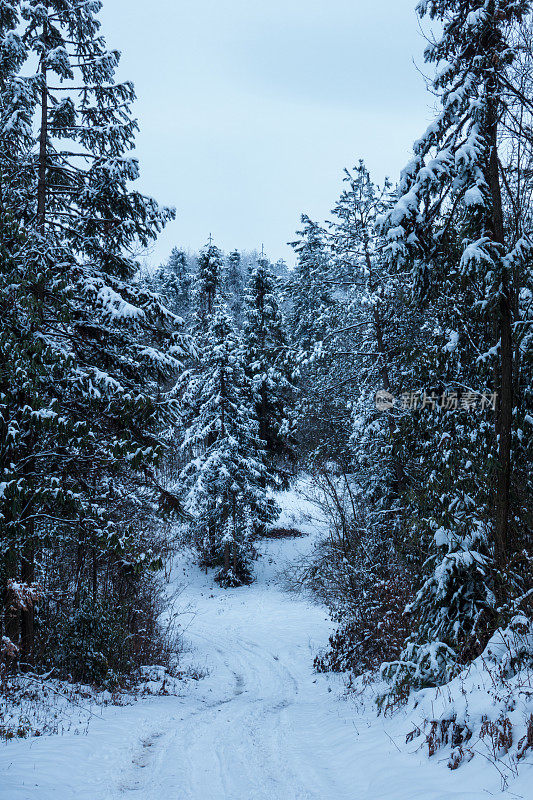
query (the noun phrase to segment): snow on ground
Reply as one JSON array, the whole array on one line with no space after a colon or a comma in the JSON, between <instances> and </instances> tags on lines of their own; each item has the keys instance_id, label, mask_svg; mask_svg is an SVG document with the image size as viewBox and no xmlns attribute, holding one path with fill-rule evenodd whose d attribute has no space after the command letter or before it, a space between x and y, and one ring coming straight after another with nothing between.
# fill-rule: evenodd
<instances>
[{"instance_id":1,"label":"snow on ground","mask_svg":"<svg viewBox=\"0 0 533 800\"><path fill-rule=\"evenodd\" d=\"M325 644L333 626L324 608L299 596L283 592L276 576L279 570L314 544L310 519L307 538L266 540L257 570L257 582L248 587L230 590L218 589L211 576L183 563L176 570L178 582L187 582L180 599L190 609L185 636L192 651L186 656L209 674L202 680L186 682L179 696L150 697L124 707L106 707L91 723L86 736L72 733L14 741L0 746L0 800L237 800L486 800L491 797L533 799L533 773L525 771L509 792L500 792L500 776L490 764L475 760L453 772L412 745L405 746L405 731L411 727L406 711L390 719L377 718L372 707L362 711L353 700L343 699L343 684L339 676L316 675L312 669L313 654ZM285 498L296 517L293 527L299 522L294 492Z\"/></svg>"},{"instance_id":2,"label":"snow on ground","mask_svg":"<svg viewBox=\"0 0 533 800\"><path fill-rule=\"evenodd\" d=\"M281 510L279 517L271 527L278 528L293 529L309 535L313 542L320 533L327 531L327 521L319 505L319 493L310 480L302 477L297 483L295 487L285 491L276 493L275 498ZM290 561L290 554L284 550L284 562ZM306 544L305 551L309 551L309 544Z\"/></svg>"}]
</instances>

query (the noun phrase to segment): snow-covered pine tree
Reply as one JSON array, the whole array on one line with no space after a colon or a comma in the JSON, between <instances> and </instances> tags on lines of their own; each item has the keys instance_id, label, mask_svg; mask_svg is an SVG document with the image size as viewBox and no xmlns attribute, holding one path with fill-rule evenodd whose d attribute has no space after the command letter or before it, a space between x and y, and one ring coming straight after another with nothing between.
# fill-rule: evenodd
<instances>
[{"instance_id":1,"label":"snow-covered pine tree","mask_svg":"<svg viewBox=\"0 0 533 800\"><path fill-rule=\"evenodd\" d=\"M220 294L223 283L223 269L224 263L221 251L213 242L210 235L209 243L201 250L198 259L198 267L195 284L195 302L196 326L199 331L207 329L212 314L216 304L216 298Z\"/></svg>"},{"instance_id":2,"label":"snow-covered pine tree","mask_svg":"<svg viewBox=\"0 0 533 800\"><path fill-rule=\"evenodd\" d=\"M29 393L27 375L29 365L21 330L10 324L9 315L4 313L13 308L13 277L19 278L13 253L21 246L22 234L17 224L18 204L21 187L17 180L17 165L31 143L30 119L26 117L20 126L11 124L5 108L9 106L9 95L13 80L25 58L25 47L17 31L18 17L16 4L1 0L0 5L0 111L2 123L0 145L0 281L2 321L0 328L0 359L2 366L0 374L0 460L2 495L6 493L13 473L12 468L22 451L31 464L29 454L31 442L21 424L20 412ZM0 523L3 527L1 538L1 573L2 633L17 647L21 645L25 652L31 647L33 615L25 615L22 638L20 643L20 607L11 601L12 586L24 575L30 602L33 584L32 561L30 554L30 531L24 530L22 536L6 535L6 527L10 522L9 507L1 510ZM20 490L20 506L24 509L32 492L25 480ZM32 409L30 397L27 408Z\"/></svg>"},{"instance_id":3,"label":"snow-covered pine tree","mask_svg":"<svg viewBox=\"0 0 533 800\"><path fill-rule=\"evenodd\" d=\"M392 276L383 257L383 240L376 230L375 222L390 204L388 183L382 188L374 185L363 162L344 172L344 189L332 212L328 235L331 254L330 285L337 301L326 321L329 327L321 348L325 367L335 366L335 380L329 379L329 388L318 407L324 419L336 419L335 434L328 428L314 459L314 472L330 523L331 535L321 546L314 577L340 628L330 640L330 650L315 662L320 669L349 669L356 673L378 666L384 658L396 656L408 628L401 615L409 590L413 563L414 555L404 536L408 505L404 491L405 475L398 426L399 407L393 405L393 393L399 398L405 376L403 357L410 340L416 341L416 317L406 303L402 288L406 276ZM375 402L380 391L383 407Z\"/></svg>"},{"instance_id":4,"label":"snow-covered pine tree","mask_svg":"<svg viewBox=\"0 0 533 800\"><path fill-rule=\"evenodd\" d=\"M256 415L259 423L259 437L263 441L270 471L281 478L286 474L286 463L294 458L294 446L291 417L295 390L291 378L293 370L282 317L276 297L276 283L268 268L268 260L262 257L252 274L245 293L244 322L244 360L246 373L250 383Z\"/></svg>"},{"instance_id":5,"label":"snow-covered pine tree","mask_svg":"<svg viewBox=\"0 0 533 800\"><path fill-rule=\"evenodd\" d=\"M376 407L376 392L394 393L398 399L404 389L405 373L402 359L391 354L407 353L416 340L416 315L413 323L413 310L406 308L409 298L404 291L405 275L391 274L383 257L383 238L376 229L376 223L390 206L390 185L387 180L382 189L373 183L363 160L350 171L346 169L344 177L345 188L332 212L333 220L330 224L330 237L335 266L333 279L344 294L344 320L338 331L332 330L329 335L328 349L342 348L353 353L351 369L357 394L353 408L354 420L361 412L368 422L357 421L355 436L366 438L365 430L372 422L375 440L376 426L383 428L382 452L374 451L374 468L382 474L385 467L390 472L386 481L396 498L406 476L398 453L396 417L399 409L389 408L380 413ZM368 463L368 453L362 459Z\"/></svg>"},{"instance_id":6,"label":"snow-covered pine tree","mask_svg":"<svg viewBox=\"0 0 533 800\"><path fill-rule=\"evenodd\" d=\"M166 264L161 265L155 274L147 280L147 286L156 292L160 293L167 307L175 314L181 317L186 318L190 312L192 279L188 256L184 251L174 247Z\"/></svg>"},{"instance_id":7,"label":"snow-covered pine tree","mask_svg":"<svg viewBox=\"0 0 533 800\"><path fill-rule=\"evenodd\" d=\"M124 599L124 587L135 596L143 570L158 560L139 524L150 501L145 480L163 450L161 431L174 417L175 409L160 387L179 367L184 344L176 319L158 300L130 282L138 266L130 254L137 243L147 244L173 214L129 187L138 172L137 161L129 156L136 125L129 113L134 87L113 82L119 53L107 50L96 17L101 3L76 0L24 3L2 4L0 107L0 167L3 239L2 267L2 358L14 368L2 372L2 487L0 530L5 607L4 624L26 663L35 658L33 621L38 592L40 625L39 658L53 664L58 654L52 641L44 642L44 620L61 637L60 627L84 608L95 620L102 617L102 602L115 608L115 621L125 636L143 619L129 620ZM132 654L129 647L114 656L124 666ZM59 614L52 596L68 597ZM80 663L78 671L90 678L92 666ZM87 639L85 656L96 644Z\"/></svg>"},{"instance_id":8,"label":"snow-covered pine tree","mask_svg":"<svg viewBox=\"0 0 533 800\"><path fill-rule=\"evenodd\" d=\"M328 318L334 303L331 290L330 279L331 262L326 233L324 229L306 215L301 215L302 228L297 233L299 238L292 243L297 257L297 263L293 274L287 285L287 292L291 301L291 308L289 318L292 340L308 352L324 337Z\"/></svg>"},{"instance_id":9,"label":"snow-covered pine tree","mask_svg":"<svg viewBox=\"0 0 533 800\"><path fill-rule=\"evenodd\" d=\"M226 261L226 266L224 274L224 287L229 306L237 323L240 324L244 299L244 292L243 269L241 255L238 250L234 250L229 255Z\"/></svg>"},{"instance_id":10,"label":"snow-covered pine tree","mask_svg":"<svg viewBox=\"0 0 533 800\"><path fill-rule=\"evenodd\" d=\"M516 331L518 300L530 281L526 262L531 259L531 241L521 225L507 225L502 190L507 191L502 161L522 149L500 147L505 132L524 138L513 121L513 106L523 92L513 80L513 65L518 56L518 30L532 6L522 0L421 0L417 12L435 19L443 31L426 49L425 61L439 65L433 87L441 102L442 110L414 147L414 157L402 173L396 203L384 219L390 270L413 270L413 295L419 307L424 306L426 346L417 361L428 390L435 389L424 408L411 414L413 437L408 437L419 465L411 477L413 504L417 510L412 531L428 546L427 578L409 609L418 626L399 661L389 664L385 671L398 691L407 683L418 686L445 682L458 666L479 653L513 597L521 595L527 573L521 563L528 513L519 497L529 483L525 469L510 470L513 441L518 450L528 404L520 376ZM497 394L496 413L491 414L491 402L479 405L479 392L490 396Z\"/></svg>"},{"instance_id":11,"label":"snow-covered pine tree","mask_svg":"<svg viewBox=\"0 0 533 800\"><path fill-rule=\"evenodd\" d=\"M323 443L322 453L329 448L327 441L332 442L340 432L342 440L349 424L349 415L344 402L337 407L329 401L332 388L343 382L345 376L333 381L328 349L324 343L331 330L342 326L337 315L342 314L342 307L334 296L331 252L327 232L317 223L302 215L302 227L298 234L299 238L292 244L297 256L296 267L284 284L284 295L288 302L287 318L291 344L297 366L294 373L298 388L298 399L295 418L300 448L303 456L310 455L314 458Z\"/></svg>"},{"instance_id":12,"label":"snow-covered pine tree","mask_svg":"<svg viewBox=\"0 0 533 800\"><path fill-rule=\"evenodd\" d=\"M270 269L273 275L283 280L287 280L289 275L289 270L286 262L283 258L279 258L275 263L270 266Z\"/></svg>"},{"instance_id":13,"label":"snow-covered pine tree","mask_svg":"<svg viewBox=\"0 0 533 800\"><path fill-rule=\"evenodd\" d=\"M272 480L265 465L263 446L258 434L258 426L242 362L242 343L234 327L229 310L219 302L214 308L200 353L198 364L182 378L185 435L182 446L188 460L179 477L178 483L185 495L187 509L195 521L189 525L189 532L198 550L203 565L218 568L216 579L224 586L237 585L251 581L251 559L254 553L252 535L255 526L269 522L275 514L275 503L267 494L266 487Z\"/></svg>"}]
</instances>

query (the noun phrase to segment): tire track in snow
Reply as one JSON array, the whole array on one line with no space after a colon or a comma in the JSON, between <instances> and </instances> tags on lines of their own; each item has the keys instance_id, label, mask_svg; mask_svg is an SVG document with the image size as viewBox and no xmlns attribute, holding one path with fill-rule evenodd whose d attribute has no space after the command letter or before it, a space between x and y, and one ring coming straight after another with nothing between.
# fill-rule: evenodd
<instances>
[{"instance_id":1,"label":"tire track in snow","mask_svg":"<svg viewBox=\"0 0 533 800\"><path fill-rule=\"evenodd\" d=\"M147 800L166 800L169 791L182 800L249 800L323 800L327 797L342 798L343 794L331 787L316 790L316 782L302 757L302 750L294 746L293 707L298 704L299 685L290 663L268 647L277 640L275 627L266 638L252 638L255 615L248 606L241 624L224 626L217 614L212 626L209 617L203 617L203 630L192 631L192 636L213 654L214 668L229 678L220 696L184 714L183 719L173 721L175 729L150 740L149 755L140 763L133 758L134 771L120 787L121 796L141 796ZM269 608L262 595L261 601L253 611L260 612L268 630ZM279 620L280 612L277 606L271 614L273 624ZM310 659L309 650L305 648L305 658Z\"/></svg>"}]
</instances>

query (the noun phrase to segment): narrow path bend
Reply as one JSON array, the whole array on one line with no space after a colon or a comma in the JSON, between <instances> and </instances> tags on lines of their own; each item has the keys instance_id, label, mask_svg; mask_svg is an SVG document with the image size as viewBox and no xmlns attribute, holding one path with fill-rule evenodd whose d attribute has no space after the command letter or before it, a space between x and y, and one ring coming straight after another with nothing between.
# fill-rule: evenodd
<instances>
[{"instance_id":1,"label":"narrow path bend","mask_svg":"<svg viewBox=\"0 0 533 800\"><path fill-rule=\"evenodd\" d=\"M188 602L197 610L187 634L195 649L195 656L208 665L209 673L195 702L185 701L178 716L167 720L155 739L145 747L141 766L133 763L110 798L142 797L148 800L253 800L353 800L357 768L350 764L355 734L343 703L335 702L324 679L318 680L311 667L315 648L325 643L332 626L322 608L282 591L272 576L288 551L292 552L298 545L294 541L266 542L267 551L261 563L257 582L249 587L222 591L197 572L186 592Z\"/></svg>"}]
</instances>

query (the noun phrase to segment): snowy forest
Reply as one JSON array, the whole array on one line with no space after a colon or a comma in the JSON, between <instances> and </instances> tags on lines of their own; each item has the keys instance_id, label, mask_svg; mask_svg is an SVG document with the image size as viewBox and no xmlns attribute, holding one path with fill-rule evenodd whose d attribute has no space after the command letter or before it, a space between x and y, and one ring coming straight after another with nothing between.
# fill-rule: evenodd
<instances>
[{"instance_id":1,"label":"snowy forest","mask_svg":"<svg viewBox=\"0 0 533 800\"><path fill-rule=\"evenodd\" d=\"M206 227L204 246L196 251L178 241L161 265L149 249L176 213L137 190L135 86L118 80L120 51L108 49L99 17L101 0L0 0L0 800L141 797L351 800L466 800L491 796L533 799L533 5L529 0L419 0L415 11L427 34L420 42L434 119L414 143L410 161L385 180L374 179L360 152L339 176L327 219L313 219L303 207L289 262L243 244L226 253Z\"/></svg>"}]
</instances>

